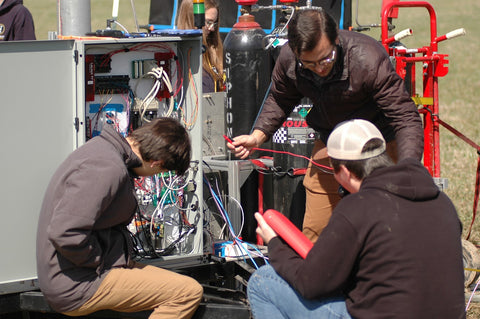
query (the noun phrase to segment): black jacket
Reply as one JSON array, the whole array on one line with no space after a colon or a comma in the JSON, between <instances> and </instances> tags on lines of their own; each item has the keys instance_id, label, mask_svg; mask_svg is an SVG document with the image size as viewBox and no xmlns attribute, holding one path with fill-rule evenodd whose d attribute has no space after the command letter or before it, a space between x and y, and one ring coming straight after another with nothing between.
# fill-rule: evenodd
<instances>
[{"instance_id":1,"label":"black jacket","mask_svg":"<svg viewBox=\"0 0 480 319\"><path fill-rule=\"evenodd\" d=\"M0 7L0 41L30 40L34 40L36 39L33 19L31 14L27 8L23 6L23 0L5 0Z\"/></svg>"},{"instance_id":2,"label":"black jacket","mask_svg":"<svg viewBox=\"0 0 480 319\"><path fill-rule=\"evenodd\" d=\"M306 298L317 299L333 296L345 295L348 312L356 319L405 319L446 318L450 319L465 318L464 282L461 237L462 228L455 209L448 197L438 189L425 168L417 160L407 159L394 166L376 170L364 180L359 191L343 198L333 212L331 219L305 260L300 257L277 237L269 242L270 261L275 270Z\"/></svg>"},{"instance_id":3,"label":"black jacket","mask_svg":"<svg viewBox=\"0 0 480 319\"><path fill-rule=\"evenodd\" d=\"M422 122L416 107L405 88L403 81L395 71L385 49L375 40L369 36L350 31L340 30L338 35L337 58L331 73L325 78L320 78L309 70L300 68L297 59L288 45L283 46L272 73L272 87L254 128L261 130L269 136L277 130L303 97L309 97L314 106L306 117L308 125L320 133L321 138L325 144L330 133L337 124L346 120L359 118L368 120L377 126L387 141L396 139L400 158L412 157L420 160L423 152L423 135Z\"/></svg>"}]
</instances>

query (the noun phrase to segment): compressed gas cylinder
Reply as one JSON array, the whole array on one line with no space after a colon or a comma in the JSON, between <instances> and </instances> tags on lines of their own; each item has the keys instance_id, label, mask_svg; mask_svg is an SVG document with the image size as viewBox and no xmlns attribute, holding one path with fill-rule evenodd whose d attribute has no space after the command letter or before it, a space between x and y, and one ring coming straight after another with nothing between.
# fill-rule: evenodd
<instances>
[{"instance_id":1,"label":"compressed gas cylinder","mask_svg":"<svg viewBox=\"0 0 480 319\"><path fill-rule=\"evenodd\" d=\"M273 208L281 212L290 219L295 226L302 229L306 196L303 182L305 171L308 165L308 161L306 159L289 155L285 153L274 153L273 158L274 166L277 173L274 175L273 186ZM311 102L305 98L295 108L282 125L275 133L272 138L272 148L277 151L293 153L309 157L313 149L316 136L315 131L306 124L306 117L312 106Z\"/></svg>"},{"instance_id":2,"label":"compressed gas cylinder","mask_svg":"<svg viewBox=\"0 0 480 319\"><path fill-rule=\"evenodd\" d=\"M271 69L270 56L263 48L262 41L266 34L255 20L253 15L246 14L239 17L239 21L235 24L224 40L226 87L227 99L225 113L225 120L226 134L231 137L250 133L263 101L270 82ZM256 238L255 230L256 224L254 213L259 210L258 203L258 173L253 171L241 187L241 203L244 212L245 220L242 236L244 240L254 242Z\"/></svg>"},{"instance_id":3,"label":"compressed gas cylinder","mask_svg":"<svg viewBox=\"0 0 480 319\"><path fill-rule=\"evenodd\" d=\"M232 137L244 134L249 134L261 106L270 81L271 69L271 65L269 53L263 49L262 41L266 34L260 26L255 20L253 15L247 14L239 17L239 21L235 24L224 40L224 44L226 75L226 90L227 94L226 113L226 128L228 137Z\"/></svg>"}]
</instances>

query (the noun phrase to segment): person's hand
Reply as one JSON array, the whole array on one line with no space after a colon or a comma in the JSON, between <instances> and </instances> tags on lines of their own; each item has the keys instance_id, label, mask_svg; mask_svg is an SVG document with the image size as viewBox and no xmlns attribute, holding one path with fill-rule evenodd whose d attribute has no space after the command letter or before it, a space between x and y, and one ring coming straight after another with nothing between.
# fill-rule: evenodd
<instances>
[{"instance_id":1,"label":"person's hand","mask_svg":"<svg viewBox=\"0 0 480 319\"><path fill-rule=\"evenodd\" d=\"M247 135L241 135L234 138L232 142L233 143L227 142L227 146L232 152L235 156L241 159L244 159L251 155L255 151L252 149L259 147L267 138L263 132L258 130L254 130L253 134Z\"/></svg>"},{"instance_id":2,"label":"person's hand","mask_svg":"<svg viewBox=\"0 0 480 319\"><path fill-rule=\"evenodd\" d=\"M235 156L241 159L245 159L255 151L251 149L257 147L257 142L255 138L251 135L241 135L234 138L232 143L227 142L227 146L232 152Z\"/></svg>"},{"instance_id":3,"label":"person's hand","mask_svg":"<svg viewBox=\"0 0 480 319\"><path fill-rule=\"evenodd\" d=\"M274 230L268 225L263 217L260 213L255 213L255 217L257 221L258 227L256 228L256 232L263 240L265 244L268 244L271 239L278 236Z\"/></svg>"}]
</instances>

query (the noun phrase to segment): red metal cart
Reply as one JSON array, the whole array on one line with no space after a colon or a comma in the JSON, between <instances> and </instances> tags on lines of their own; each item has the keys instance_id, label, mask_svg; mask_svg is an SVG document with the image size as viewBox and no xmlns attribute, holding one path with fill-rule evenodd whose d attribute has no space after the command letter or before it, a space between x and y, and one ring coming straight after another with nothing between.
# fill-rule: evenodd
<instances>
[{"instance_id":1,"label":"red metal cart","mask_svg":"<svg viewBox=\"0 0 480 319\"><path fill-rule=\"evenodd\" d=\"M407 87L411 92L412 97L419 108L419 112L423 115L424 127L424 165L435 179L440 179L440 157L439 134L439 109L438 86L438 78L445 76L448 72L448 65L447 54L438 54L438 43L451 38L466 34L464 29L458 29L441 36L437 36L437 20L435 11L430 3L423 1L412 1L384 0L382 4L381 21L381 37L383 45L391 57L395 58L396 71L406 82ZM400 46L392 46L391 44L413 33L410 29L404 30L393 36L389 35L389 19L398 18L398 8L413 7L418 7L427 9L430 20L430 44L419 48L410 49ZM423 83L423 92L416 93L415 72L417 63L421 63Z\"/></svg>"}]
</instances>

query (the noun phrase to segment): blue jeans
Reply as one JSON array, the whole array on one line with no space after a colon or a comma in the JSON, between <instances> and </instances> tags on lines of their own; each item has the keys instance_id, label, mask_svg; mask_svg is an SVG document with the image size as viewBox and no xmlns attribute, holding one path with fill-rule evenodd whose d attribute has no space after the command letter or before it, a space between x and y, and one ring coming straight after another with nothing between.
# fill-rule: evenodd
<instances>
[{"instance_id":1,"label":"blue jeans","mask_svg":"<svg viewBox=\"0 0 480 319\"><path fill-rule=\"evenodd\" d=\"M304 298L280 276L276 273L272 266L266 265L261 267L250 277L247 288L247 293L251 308L253 317L258 319L271 318L307 319L310 318L333 319L352 319L346 308L344 297L320 300L308 300Z\"/></svg>"}]
</instances>

